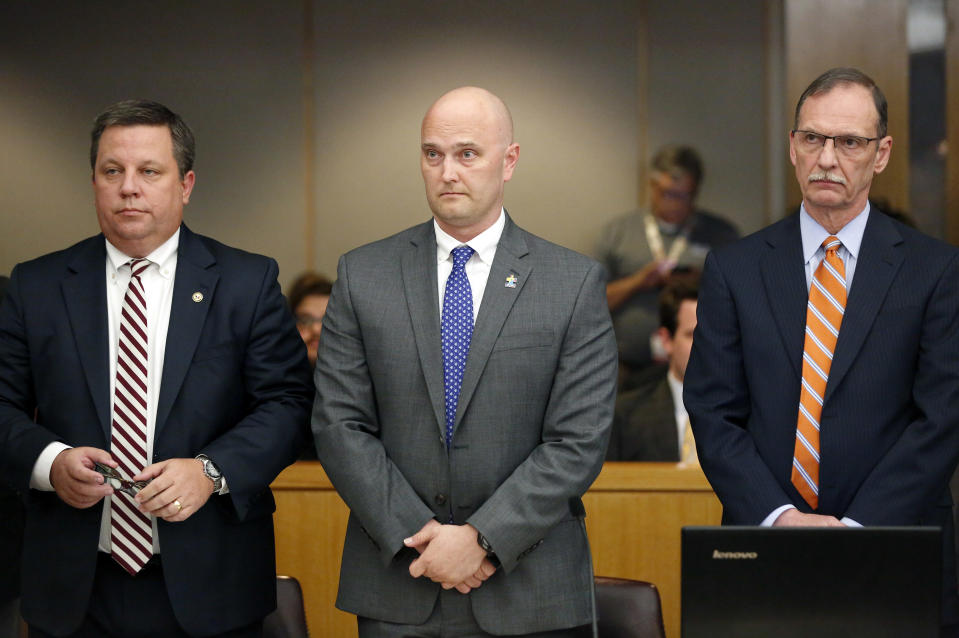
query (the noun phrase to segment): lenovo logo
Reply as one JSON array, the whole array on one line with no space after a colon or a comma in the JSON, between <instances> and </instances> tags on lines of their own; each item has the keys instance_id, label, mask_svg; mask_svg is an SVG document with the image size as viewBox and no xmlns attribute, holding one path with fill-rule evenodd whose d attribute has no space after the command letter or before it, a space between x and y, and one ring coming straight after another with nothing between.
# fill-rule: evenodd
<instances>
[{"instance_id":1,"label":"lenovo logo","mask_svg":"<svg viewBox=\"0 0 959 638\"><path fill-rule=\"evenodd\" d=\"M714 550L712 557L713 559L730 560L754 560L758 558L758 553L754 552L725 552L717 550Z\"/></svg>"}]
</instances>

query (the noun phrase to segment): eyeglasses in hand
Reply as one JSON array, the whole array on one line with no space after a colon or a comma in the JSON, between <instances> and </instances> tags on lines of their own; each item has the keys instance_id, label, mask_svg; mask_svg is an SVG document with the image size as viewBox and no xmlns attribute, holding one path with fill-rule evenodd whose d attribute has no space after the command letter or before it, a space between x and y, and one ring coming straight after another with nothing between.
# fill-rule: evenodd
<instances>
[{"instance_id":1,"label":"eyeglasses in hand","mask_svg":"<svg viewBox=\"0 0 959 638\"><path fill-rule=\"evenodd\" d=\"M136 496L138 492L147 486L150 481L134 481L122 477L117 470L95 461L95 470L104 476L107 483L115 490L126 493L132 497Z\"/></svg>"}]
</instances>

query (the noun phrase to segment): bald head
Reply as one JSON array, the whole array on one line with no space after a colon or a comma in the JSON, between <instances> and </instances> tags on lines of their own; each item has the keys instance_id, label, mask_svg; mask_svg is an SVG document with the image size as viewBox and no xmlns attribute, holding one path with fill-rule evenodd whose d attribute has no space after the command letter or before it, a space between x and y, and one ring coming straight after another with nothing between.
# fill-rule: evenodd
<instances>
[{"instance_id":1,"label":"bald head","mask_svg":"<svg viewBox=\"0 0 959 638\"><path fill-rule=\"evenodd\" d=\"M512 117L503 101L485 89L474 87L462 87L444 94L430 108L423 119L421 131L421 166L428 202L438 224L444 231L464 243L493 224L499 217L503 208L504 184L511 178L519 156L519 145L513 142Z\"/></svg>"},{"instance_id":2,"label":"bald head","mask_svg":"<svg viewBox=\"0 0 959 638\"><path fill-rule=\"evenodd\" d=\"M508 107L499 97L487 90L479 87L466 86L451 90L437 99L424 116L423 125L424 129L432 121L445 121L468 118L478 126L494 134L504 147L513 142L513 121Z\"/></svg>"}]
</instances>

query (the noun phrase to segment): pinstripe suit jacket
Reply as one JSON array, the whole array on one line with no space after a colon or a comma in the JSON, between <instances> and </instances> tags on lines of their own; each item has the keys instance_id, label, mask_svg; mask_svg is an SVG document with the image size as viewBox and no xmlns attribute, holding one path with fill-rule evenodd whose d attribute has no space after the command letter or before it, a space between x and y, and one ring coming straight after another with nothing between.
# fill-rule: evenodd
<instances>
[{"instance_id":1,"label":"pinstripe suit jacket","mask_svg":"<svg viewBox=\"0 0 959 638\"><path fill-rule=\"evenodd\" d=\"M942 525L945 531L947 614L957 618L951 500L948 483L959 456L959 250L891 220L874 208L868 219L826 389L821 419L820 514L848 517L865 525ZM702 467L724 505L723 523L755 525L782 504L792 503L803 512L811 511L790 482L799 396L807 296L798 213L708 256L701 285L694 342L684 386L684 401L690 415Z\"/></svg>"}]
</instances>

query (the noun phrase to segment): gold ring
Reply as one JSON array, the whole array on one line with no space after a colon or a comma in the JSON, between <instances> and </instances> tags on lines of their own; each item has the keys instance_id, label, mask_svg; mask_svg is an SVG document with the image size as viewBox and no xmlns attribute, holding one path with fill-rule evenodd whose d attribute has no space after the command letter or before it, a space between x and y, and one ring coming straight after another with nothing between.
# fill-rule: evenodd
<instances>
[{"instance_id":1,"label":"gold ring","mask_svg":"<svg viewBox=\"0 0 959 638\"><path fill-rule=\"evenodd\" d=\"M184 508L177 498L173 503L177 508L178 513Z\"/></svg>"}]
</instances>

